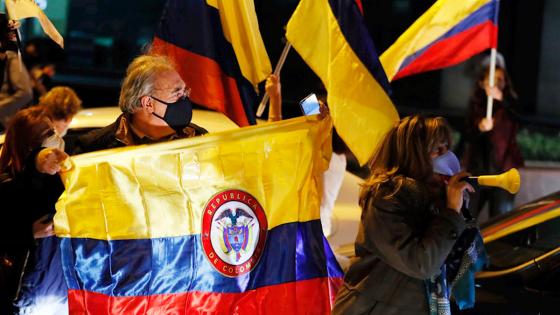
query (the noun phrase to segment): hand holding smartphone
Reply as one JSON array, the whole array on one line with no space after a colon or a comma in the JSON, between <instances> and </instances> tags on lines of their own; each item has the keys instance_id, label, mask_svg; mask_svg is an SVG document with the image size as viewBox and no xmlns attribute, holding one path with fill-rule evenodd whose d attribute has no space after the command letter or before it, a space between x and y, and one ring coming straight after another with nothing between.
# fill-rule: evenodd
<instances>
[{"instance_id":1,"label":"hand holding smartphone","mask_svg":"<svg viewBox=\"0 0 560 315\"><path fill-rule=\"evenodd\" d=\"M320 105L319 101L314 93L312 93L299 102L300 106L303 115L311 115L320 114Z\"/></svg>"}]
</instances>

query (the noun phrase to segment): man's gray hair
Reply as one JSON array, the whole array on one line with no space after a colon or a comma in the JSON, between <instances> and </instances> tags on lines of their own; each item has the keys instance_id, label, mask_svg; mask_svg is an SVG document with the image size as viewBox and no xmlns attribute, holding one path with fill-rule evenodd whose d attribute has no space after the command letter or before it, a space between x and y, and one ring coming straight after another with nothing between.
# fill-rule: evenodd
<instances>
[{"instance_id":1,"label":"man's gray hair","mask_svg":"<svg viewBox=\"0 0 560 315\"><path fill-rule=\"evenodd\" d=\"M119 106L122 112L127 113L134 113L141 105L140 101L141 97L152 94L154 87L157 74L171 70L175 71L175 68L172 62L165 56L149 55L142 55L135 58L128 67L126 72L126 76L123 81L121 88L119 100Z\"/></svg>"}]
</instances>

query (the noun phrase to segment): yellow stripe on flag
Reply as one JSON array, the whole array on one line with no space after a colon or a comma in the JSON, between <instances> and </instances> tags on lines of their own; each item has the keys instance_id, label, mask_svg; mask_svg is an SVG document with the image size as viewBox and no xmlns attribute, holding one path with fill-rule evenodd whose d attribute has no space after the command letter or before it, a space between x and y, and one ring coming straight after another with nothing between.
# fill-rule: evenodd
<instances>
[{"instance_id":1,"label":"yellow stripe on flag","mask_svg":"<svg viewBox=\"0 0 560 315\"><path fill-rule=\"evenodd\" d=\"M216 193L231 189L243 190L255 197L266 212L269 229L282 224L319 219L321 173L327 168L330 157L330 133L331 123L329 119L319 120L315 117L301 117L295 119L160 144L108 150L72 157L73 168L62 176L66 189L56 205L55 228L57 236L108 240L135 239L181 236L200 233L203 208Z\"/></svg>"},{"instance_id":2,"label":"yellow stripe on flag","mask_svg":"<svg viewBox=\"0 0 560 315\"><path fill-rule=\"evenodd\" d=\"M241 0L237 1L223 0L207 0L207 4L218 9L225 38L232 44L239 65L243 76L255 86L266 78L272 71L270 62L261 36L253 0Z\"/></svg>"},{"instance_id":3,"label":"yellow stripe on flag","mask_svg":"<svg viewBox=\"0 0 560 315\"><path fill-rule=\"evenodd\" d=\"M302 0L295 11L288 23L286 36L295 49L312 69L322 80L328 92L328 105L337 131L362 165L368 161L379 143L386 133L398 119L398 114L387 94L363 64L346 41L337 21L330 8L328 0Z\"/></svg>"},{"instance_id":4,"label":"yellow stripe on flag","mask_svg":"<svg viewBox=\"0 0 560 315\"><path fill-rule=\"evenodd\" d=\"M492 0L440 0L435 3L400 36L395 43L388 48L379 58L390 82L398 71L401 65L406 58L411 55L422 49L446 33L464 19L484 5Z\"/></svg>"}]
</instances>

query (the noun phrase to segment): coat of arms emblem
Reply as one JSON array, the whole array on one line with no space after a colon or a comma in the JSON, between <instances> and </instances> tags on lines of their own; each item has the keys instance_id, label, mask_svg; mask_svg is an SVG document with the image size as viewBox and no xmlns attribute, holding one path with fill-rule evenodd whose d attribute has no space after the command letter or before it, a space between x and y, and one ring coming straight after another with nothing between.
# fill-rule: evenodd
<instances>
[{"instance_id":1,"label":"coat of arms emblem","mask_svg":"<svg viewBox=\"0 0 560 315\"><path fill-rule=\"evenodd\" d=\"M214 195L207 205L204 212L201 238L204 251L209 261L217 271L227 276L234 277L247 273L256 266L263 251L267 232L267 222L265 214L261 206L253 196L246 192L238 190L227 190Z\"/></svg>"}]
</instances>

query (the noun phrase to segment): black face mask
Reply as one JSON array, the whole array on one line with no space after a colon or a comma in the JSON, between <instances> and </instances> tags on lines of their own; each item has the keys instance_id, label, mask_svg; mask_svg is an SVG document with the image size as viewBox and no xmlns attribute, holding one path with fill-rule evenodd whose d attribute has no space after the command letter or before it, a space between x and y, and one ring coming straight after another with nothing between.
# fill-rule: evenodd
<instances>
[{"instance_id":1,"label":"black face mask","mask_svg":"<svg viewBox=\"0 0 560 315\"><path fill-rule=\"evenodd\" d=\"M150 97L163 104L167 106L164 116L160 116L154 112L152 114L157 117L163 120L172 128L178 133L181 133L185 127L187 127L191 121L192 117L192 103L185 97L180 98L176 102L172 103L168 103L161 100L152 96Z\"/></svg>"}]
</instances>

